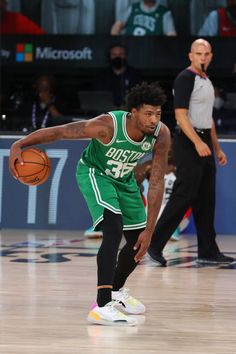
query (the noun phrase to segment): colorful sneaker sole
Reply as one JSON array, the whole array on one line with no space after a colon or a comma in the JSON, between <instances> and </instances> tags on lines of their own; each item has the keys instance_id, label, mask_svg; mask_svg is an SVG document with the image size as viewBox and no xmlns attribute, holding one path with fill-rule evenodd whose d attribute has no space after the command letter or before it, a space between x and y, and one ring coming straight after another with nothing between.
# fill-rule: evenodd
<instances>
[{"instance_id":1,"label":"colorful sneaker sole","mask_svg":"<svg viewBox=\"0 0 236 354\"><path fill-rule=\"evenodd\" d=\"M128 326L136 326L137 324L137 320L133 318L129 318L129 321L122 320L110 321L103 319L99 316L98 317L93 315L94 314L89 314L87 318L88 322L92 323L93 324L109 326L123 326L121 327Z\"/></svg>"}]
</instances>

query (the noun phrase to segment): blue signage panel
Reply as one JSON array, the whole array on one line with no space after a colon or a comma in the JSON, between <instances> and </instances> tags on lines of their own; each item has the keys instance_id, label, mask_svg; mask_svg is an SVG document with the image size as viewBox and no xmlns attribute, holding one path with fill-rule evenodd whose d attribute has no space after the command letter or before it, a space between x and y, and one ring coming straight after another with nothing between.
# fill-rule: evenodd
<instances>
[{"instance_id":1,"label":"blue signage panel","mask_svg":"<svg viewBox=\"0 0 236 354\"><path fill-rule=\"evenodd\" d=\"M225 234L236 234L236 140L221 140L221 146L223 150L226 154L228 159L228 164L222 167L218 167L217 171L216 190L217 188L216 201L216 212L215 216L216 224L216 229L218 233Z\"/></svg>"},{"instance_id":2,"label":"blue signage panel","mask_svg":"<svg viewBox=\"0 0 236 354\"><path fill-rule=\"evenodd\" d=\"M0 219L2 228L46 229L83 230L91 226L91 219L84 199L77 186L75 175L76 166L83 150L88 144L89 140L71 141L62 141L51 144L41 145L40 148L46 151L51 161L52 166L50 178L42 185L35 187L28 187L15 180L10 174L8 168L8 158L11 144L19 137L2 136L0 139ZM218 167L217 172L216 216L215 221L217 233L224 234L236 234L236 219L235 215L236 205L236 140L222 140L221 145L228 157L228 164L223 167ZM195 232L192 220L186 231L188 233Z\"/></svg>"},{"instance_id":3,"label":"blue signage panel","mask_svg":"<svg viewBox=\"0 0 236 354\"><path fill-rule=\"evenodd\" d=\"M41 145L40 148L46 151L51 161L51 174L48 180L44 184L37 186L27 186L14 179L10 174L8 168L8 158L11 144L15 141L16 137L7 139L2 137L0 141L0 213L1 227L3 228L64 229L68 230L73 229L83 230L90 226L91 222L89 213L82 195L77 186L75 175L76 166L83 150L88 144L88 140L74 141L61 141L53 144Z\"/></svg>"}]
</instances>

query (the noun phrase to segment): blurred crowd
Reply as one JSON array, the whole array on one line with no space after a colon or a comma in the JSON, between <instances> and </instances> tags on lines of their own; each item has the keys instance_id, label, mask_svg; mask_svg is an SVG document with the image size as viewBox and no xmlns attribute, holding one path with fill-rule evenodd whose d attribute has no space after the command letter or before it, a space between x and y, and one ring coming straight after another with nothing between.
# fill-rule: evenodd
<instances>
[{"instance_id":1,"label":"blurred crowd","mask_svg":"<svg viewBox=\"0 0 236 354\"><path fill-rule=\"evenodd\" d=\"M110 34L114 36L151 36L236 36L236 0L75 0L0 0L1 10L0 34L35 34L39 35L50 34ZM65 88L58 78L45 71L41 76L31 78L28 83L18 83L11 87L7 87L7 82L1 82L0 102L1 106L1 130L13 130L28 131L65 122L68 117L80 115L84 118L89 117L90 112L83 108L82 96L71 99L65 95ZM88 89L101 93L101 91L111 94L103 97L110 103L111 109L125 108L125 95L134 86L142 81L142 73L129 65L127 48L119 43L108 49L108 66L102 70ZM224 133L236 133L236 85L235 81L236 67L228 69L232 71L232 79L225 84L215 83L215 101L213 114L218 131ZM166 123L171 130L174 125L174 117L171 121L168 115ZM166 111L170 112L171 106L166 106ZM164 121L165 119L165 105L164 107ZM104 22L104 13L107 18ZM170 93L173 88L169 87Z\"/></svg>"},{"instance_id":2,"label":"blurred crowd","mask_svg":"<svg viewBox=\"0 0 236 354\"><path fill-rule=\"evenodd\" d=\"M236 36L236 0L95 0L36 0L32 1L24 0L0 0L1 8L1 24L0 33L41 34L45 33L52 34L92 34L133 35L137 36L148 35L162 35L173 36L177 35L208 36ZM104 13L106 17L106 21L104 21Z\"/></svg>"}]
</instances>

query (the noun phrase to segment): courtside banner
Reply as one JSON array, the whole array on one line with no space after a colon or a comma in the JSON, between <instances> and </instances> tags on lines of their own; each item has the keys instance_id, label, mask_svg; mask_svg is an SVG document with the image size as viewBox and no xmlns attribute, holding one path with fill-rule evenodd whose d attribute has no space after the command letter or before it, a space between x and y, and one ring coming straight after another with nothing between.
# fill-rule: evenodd
<instances>
[{"instance_id":1,"label":"courtside banner","mask_svg":"<svg viewBox=\"0 0 236 354\"><path fill-rule=\"evenodd\" d=\"M62 141L52 144L40 145L40 149L45 151L50 159L51 167L51 172L47 181L41 185L37 186L27 186L14 179L9 173L8 162L11 144L21 136L0 136L0 228L10 228L55 229L70 230L72 229L83 230L91 226L91 218L84 199L78 188L76 180L76 165L84 149L88 144L90 140L70 141Z\"/></svg>"},{"instance_id":2,"label":"courtside banner","mask_svg":"<svg viewBox=\"0 0 236 354\"><path fill-rule=\"evenodd\" d=\"M185 54L189 51L190 45L192 41L192 37L185 37L187 38L159 36L160 37L150 36L137 37L131 36L89 35L77 36L79 35L29 35L25 36L3 35L1 39L1 63L3 67L39 67L43 66L54 67L67 67L97 68L107 66L107 52L109 47L114 44L118 43L127 47L128 53L129 64L140 69L147 69L151 70L158 69L162 71L166 70L169 72L179 70L188 65L188 61ZM214 54L214 59L212 65L212 70L219 70L228 73L232 72L235 60L235 37L227 38L211 38Z\"/></svg>"},{"instance_id":3,"label":"courtside banner","mask_svg":"<svg viewBox=\"0 0 236 354\"><path fill-rule=\"evenodd\" d=\"M0 138L0 227L5 228L33 229L84 230L91 226L91 218L85 201L77 186L75 174L77 162L79 159L83 150L88 144L90 140L70 141L59 141L51 144L41 145L38 147L46 152L51 162L51 173L49 178L44 184L37 186L27 186L22 184L16 180L10 175L8 167L8 161L11 144L19 138L19 136L6 136L2 135ZM217 233L222 234L232 234L236 235L236 220L235 216L236 202L236 180L235 176L236 166L236 139L226 139L220 141L222 147L228 158L229 163L225 166L217 168L216 207L215 221ZM196 232L191 221L185 232L191 234Z\"/></svg>"}]
</instances>

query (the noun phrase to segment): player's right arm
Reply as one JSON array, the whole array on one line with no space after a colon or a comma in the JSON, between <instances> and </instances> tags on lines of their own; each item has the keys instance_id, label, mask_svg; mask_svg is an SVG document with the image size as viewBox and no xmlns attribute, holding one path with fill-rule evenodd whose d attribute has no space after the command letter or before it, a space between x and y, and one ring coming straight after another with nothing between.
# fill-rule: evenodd
<instances>
[{"instance_id":1,"label":"player's right arm","mask_svg":"<svg viewBox=\"0 0 236 354\"><path fill-rule=\"evenodd\" d=\"M39 144L44 144L66 139L70 140L73 139L79 139L94 138L99 140L104 143L109 143L113 136L114 130L113 121L110 115L108 114L106 115L101 115L95 118L89 120L81 121L70 123L63 125L40 129L18 140L12 144L10 152L9 163L9 168L10 172L13 176L17 178L17 172L15 168L15 163L17 159L20 163L24 163L21 155L22 149L27 147Z\"/></svg>"},{"instance_id":2,"label":"player's right arm","mask_svg":"<svg viewBox=\"0 0 236 354\"><path fill-rule=\"evenodd\" d=\"M135 250L138 249L138 251L134 258L136 262L140 261L146 252L150 244L152 235L156 224L157 217L159 213L161 206L164 190L164 177L167 165L168 157L168 152L170 148L170 133L168 128L163 123L157 138L156 142L154 146L150 177L149 182L148 194L147 199L148 203L147 222L145 230L141 232L137 241L134 247Z\"/></svg>"}]
</instances>

